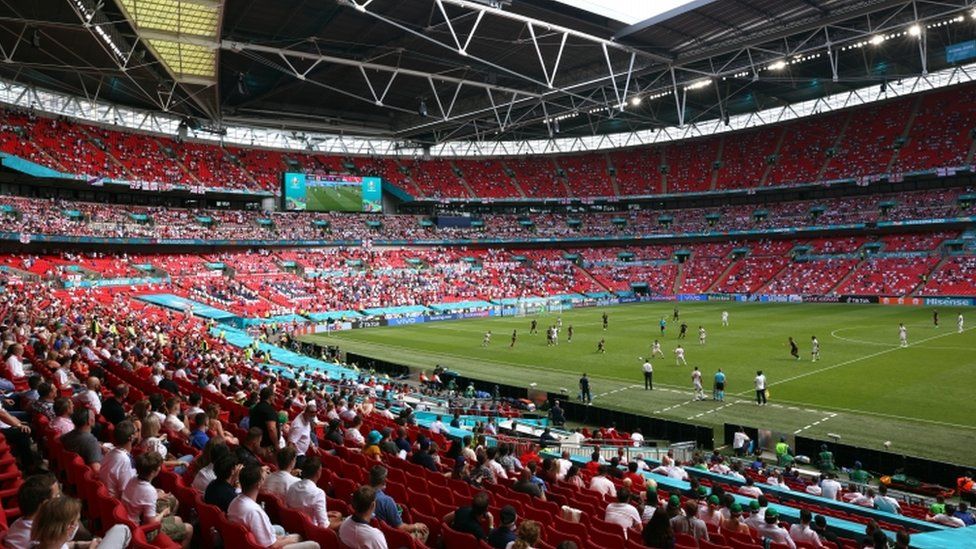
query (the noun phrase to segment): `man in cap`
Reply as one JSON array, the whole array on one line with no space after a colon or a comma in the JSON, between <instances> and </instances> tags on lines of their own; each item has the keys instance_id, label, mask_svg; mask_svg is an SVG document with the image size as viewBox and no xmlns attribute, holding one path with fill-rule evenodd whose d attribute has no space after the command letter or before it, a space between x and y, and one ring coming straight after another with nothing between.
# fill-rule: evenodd
<instances>
[{"instance_id":1,"label":"man in cap","mask_svg":"<svg viewBox=\"0 0 976 549\"><path fill-rule=\"evenodd\" d=\"M514 507L510 505L507 505L500 510L500 520L501 524L490 532L487 540L489 545L497 549L505 549L509 543L514 542L516 538L517 513Z\"/></svg>"},{"instance_id":2,"label":"man in cap","mask_svg":"<svg viewBox=\"0 0 976 549\"><path fill-rule=\"evenodd\" d=\"M796 549L795 543L787 530L779 526L778 521L778 510L769 507L765 512L764 523L756 530L760 539L768 540L772 543L780 543L788 545L792 549Z\"/></svg>"}]
</instances>

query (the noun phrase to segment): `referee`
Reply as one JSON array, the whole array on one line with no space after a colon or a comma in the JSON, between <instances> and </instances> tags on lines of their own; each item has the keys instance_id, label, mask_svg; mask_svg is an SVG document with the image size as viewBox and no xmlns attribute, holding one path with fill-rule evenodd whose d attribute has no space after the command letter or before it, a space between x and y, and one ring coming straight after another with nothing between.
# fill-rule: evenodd
<instances>
[{"instance_id":1,"label":"referee","mask_svg":"<svg viewBox=\"0 0 976 549\"><path fill-rule=\"evenodd\" d=\"M644 361L643 366L643 372L644 378L645 390L653 390L653 367L649 360L642 357L640 359Z\"/></svg>"}]
</instances>

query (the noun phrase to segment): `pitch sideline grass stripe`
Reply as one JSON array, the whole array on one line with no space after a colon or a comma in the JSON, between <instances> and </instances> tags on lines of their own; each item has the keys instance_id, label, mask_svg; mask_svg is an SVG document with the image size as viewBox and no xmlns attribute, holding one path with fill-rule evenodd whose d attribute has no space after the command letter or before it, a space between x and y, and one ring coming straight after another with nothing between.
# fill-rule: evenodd
<instances>
[{"instance_id":1,"label":"pitch sideline grass stripe","mask_svg":"<svg viewBox=\"0 0 976 549\"><path fill-rule=\"evenodd\" d=\"M821 373L886 354L900 349L914 347L922 343L951 335L958 335L958 332L948 332L920 340L914 343L910 343L907 347L896 347L879 351L875 353L852 359L830 366L811 371L771 383L766 386L770 387L787 383L813 375ZM745 395L753 391L744 391L735 394L739 396ZM968 328L964 331L968 331L974 328Z\"/></svg>"}]
</instances>

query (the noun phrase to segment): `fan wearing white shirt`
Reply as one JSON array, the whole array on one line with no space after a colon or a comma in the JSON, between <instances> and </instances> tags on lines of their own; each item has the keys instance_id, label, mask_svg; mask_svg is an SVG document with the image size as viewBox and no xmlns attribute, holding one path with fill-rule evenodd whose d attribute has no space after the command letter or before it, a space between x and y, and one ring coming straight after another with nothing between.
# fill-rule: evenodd
<instances>
[{"instance_id":1,"label":"fan wearing white shirt","mask_svg":"<svg viewBox=\"0 0 976 549\"><path fill-rule=\"evenodd\" d=\"M354 514L343 521L339 529L339 538L344 545L361 549L387 549L388 545L382 532L369 524L373 516L376 503L375 489L369 486L361 486L353 495L351 504Z\"/></svg>"},{"instance_id":2,"label":"fan wearing white shirt","mask_svg":"<svg viewBox=\"0 0 976 549\"><path fill-rule=\"evenodd\" d=\"M22 378L26 376L26 370L22 359L23 357L23 346L19 344L14 344L9 348L7 357L5 359L9 377L14 379L18 378Z\"/></svg>"},{"instance_id":3,"label":"fan wearing white shirt","mask_svg":"<svg viewBox=\"0 0 976 549\"><path fill-rule=\"evenodd\" d=\"M247 528L261 547L279 549L318 549L319 545L314 542L302 542L300 536L296 534L287 534L279 527L275 528L263 508L257 503L256 499L264 480L264 468L259 464L251 464L244 468L239 475L241 494L234 499L229 505L227 515L230 522L241 524Z\"/></svg>"},{"instance_id":4,"label":"fan wearing white shirt","mask_svg":"<svg viewBox=\"0 0 976 549\"><path fill-rule=\"evenodd\" d=\"M318 457L311 457L303 466L301 474L302 478L290 486L284 498L284 502L287 507L298 511L308 516L314 525L325 528L338 529L342 521L341 515L336 512L328 513L326 505L326 496L324 490L317 485L321 477L322 463Z\"/></svg>"},{"instance_id":5,"label":"fan wearing white shirt","mask_svg":"<svg viewBox=\"0 0 976 549\"><path fill-rule=\"evenodd\" d=\"M839 500L842 489L842 485L836 479L834 474L826 473L820 484L821 490L821 496L833 500Z\"/></svg>"},{"instance_id":6,"label":"fan wearing white shirt","mask_svg":"<svg viewBox=\"0 0 976 549\"><path fill-rule=\"evenodd\" d=\"M17 498L21 515L16 521L12 522L7 530L0 537L0 547L7 549L19 549L31 547L31 530L34 517L41 504L47 500L61 496L60 486L53 474L40 474L27 477L18 489Z\"/></svg>"},{"instance_id":7,"label":"fan wearing white shirt","mask_svg":"<svg viewBox=\"0 0 976 549\"><path fill-rule=\"evenodd\" d=\"M778 514L777 510L771 508L766 510L763 524L756 529L760 539L766 539L773 543L781 543L785 544L791 549L796 549L796 545L794 541L787 530L778 525Z\"/></svg>"},{"instance_id":8,"label":"fan wearing white shirt","mask_svg":"<svg viewBox=\"0 0 976 549\"><path fill-rule=\"evenodd\" d=\"M617 497L617 492L616 488L613 483L607 476L608 469L606 465L600 465L598 469L598 474L591 479L589 489L598 493L602 496L606 496Z\"/></svg>"},{"instance_id":9,"label":"fan wearing white shirt","mask_svg":"<svg viewBox=\"0 0 976 549\"><path fill-rule=\"evenodd\" d=\"M124 420L115 427L113 438L115 447L104 456L98 473L98 477L106 487L110 496L118 499L130 480L136 476L136 471L132 465L131 451L135 437L135 426L130 420Z\"/></svg>"},{"instance_id":10,"label":"fan wearing white shirt","mask_svg":"<svg viewBox=\"0 0 976 549\"><path fill-rule=\"evenodd\" d=\"M644 438L642 434L640 428L634 430L631 436L631 440L633 441L633 447L639 447L643 446Z\"/></svg>"},{"instance_id":11,"label":"fan wearing white shirt","mask_svg":"<svg viewBox=\"0 0 976 549\"><path fill-rule=\"evenodd\" d=\"M283 499L290 487L299 481L299 478L293 474L293 470L296 464L296 451L294 447L287 446L278 450L276 454L276 458L278 470L269 474L263 484L262 493L272 494Z\"/></svg>"},{"instance_id":12,"label":"fan wearing white shirt","mask_svg":"<svg viewBox=\"0 0 976 549\"><path fill-rule=\"evenodd\" d=\"M824 546L819 536L811 527L812 518L812 513L806 509L800 509L800 523L791 525L789 532L790 537L797 543L804 543L813 547L819 548Z\"/></svg>"},{"instance_id":13,"label":"fan wearing white shirt","mask_svg":"<svg viewBox=\"0 0 976 549\"><path fill-rule=\"evenodd\" d=\"M304 463L305 456L311 446L317 446L317 442L315 432L315 426L317 422L317 405L314 401L310 401L305 406L303 413L296 416L291 422L285 439L294 446L299 461L298 465L300 469L303 461Z\"/></svg>"},{"instance_id":14,"label":"fan wearing white shirt","mask_svg":"<svg viewBox=\"0 0 976 549\"><path fill-rule=\"evenodd\" d=\"M130 520L138 525L151 525L160 524L160 530L174 541L181 543L184 549L188 548L192 541L193 529L192 525L183 523L179 516L175 515L176 508L171 505L164 505L161 509L157 507L160 497L160 493L151 483L161 470L163 460L155 452L146 452L136 458L135 466L137 475L128 482L121 495L121 499Z\"/></svg>"},{"instance_id":15,"label":"fan wearing white shirt","mask_svg":"<svg viewBox=\"0 0 976 549\"><path fill-rule=\"evenodd\" d=\"M76 406L90 408L97 416L101 411L101 400L100 396L101 382L97 377L91 376L86 382L86 389L74 397Z\"/></svg>"},{"instance_id":16,"label":"fan wearing white shirt","mask_svg":"<svg viewBox=\"0 0 976 549\"><path fill-rule=\"evenodd\" d=\"M619 525L623 530L623 534L626 540L630 531L634 528L638 527L642 524L640 515L635 507L629 503L631 495L630 491L626 488L622 488L617 493L617 502L607 504L604 521Z\"/></svg>"}]
</instances>

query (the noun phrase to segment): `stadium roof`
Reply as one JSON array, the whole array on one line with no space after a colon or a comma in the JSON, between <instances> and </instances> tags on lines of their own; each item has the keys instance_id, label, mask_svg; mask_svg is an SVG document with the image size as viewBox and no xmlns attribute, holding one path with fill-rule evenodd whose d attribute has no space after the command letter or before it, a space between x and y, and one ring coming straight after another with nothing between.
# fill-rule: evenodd
<instances>
[{"instance_id":1,"label":"stadium roof","mask_svg":"<svg viewBox=\"0 0 976 549\"><path fill-rule=\"evenodd\" d=\"M976 39L976 25L970 13L976 0L698 0L691 2L622 2L656 8L645 13L597 12L596 0L199 0L0 0L7 15L0 16L0 79L97 101L182 116L188 127L219 132L226 126L254 126L395 140L408 147L464 141L490 142L627 133L713 121L851 91L887 85L949 67L945 46Z\"/></svg>"}]
</instances>

